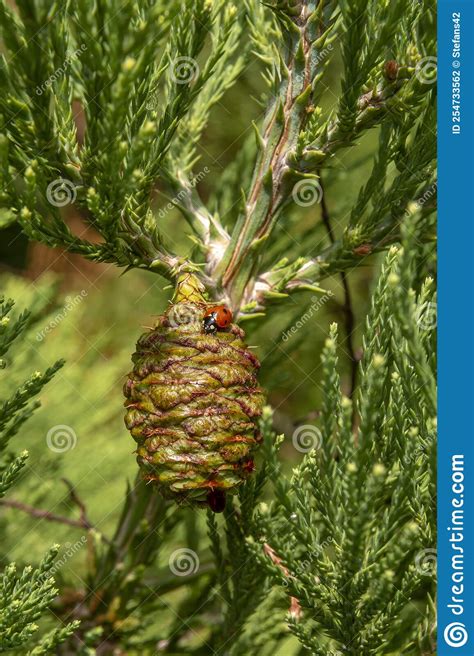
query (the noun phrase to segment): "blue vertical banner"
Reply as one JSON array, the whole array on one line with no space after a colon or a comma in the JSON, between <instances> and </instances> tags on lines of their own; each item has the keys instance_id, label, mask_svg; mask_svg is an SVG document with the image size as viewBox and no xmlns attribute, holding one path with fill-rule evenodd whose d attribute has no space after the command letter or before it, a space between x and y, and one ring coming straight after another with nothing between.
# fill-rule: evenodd
<instances>
[{"instance_id":1,"label":"blue vertical banner","mask_svg":"<svg viewBox=\"0 0 474 656\"><path fill-rule=\"evenodd\" d=\"M438 181L439 215L439 295L438 312L439 346L438 523L438 656L457 654L474 656L474 171L472 166L474 149L474 0L439 0L438 5L438 148L439 158Z\"/></svg>"}]
</instances>

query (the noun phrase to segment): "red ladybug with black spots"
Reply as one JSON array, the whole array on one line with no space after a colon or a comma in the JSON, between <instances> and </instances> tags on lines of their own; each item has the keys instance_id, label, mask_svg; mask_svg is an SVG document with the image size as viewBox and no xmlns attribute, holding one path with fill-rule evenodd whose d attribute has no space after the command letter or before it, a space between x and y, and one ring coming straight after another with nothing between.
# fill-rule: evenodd
<instances>
[{"instance_id":1,"label":"red ladybug with black spots","mask_svg":"<svg viewBox=\"0 0 474 656\"><path fill-rule=\"evenodd\" d=\"M219 330L223 330L231 324L233 316L231 310L225 305L220 305L218 306L213 306L206 311L203 321L203 329L206 334L214 334Z\"/></svg>"}]
</instances>

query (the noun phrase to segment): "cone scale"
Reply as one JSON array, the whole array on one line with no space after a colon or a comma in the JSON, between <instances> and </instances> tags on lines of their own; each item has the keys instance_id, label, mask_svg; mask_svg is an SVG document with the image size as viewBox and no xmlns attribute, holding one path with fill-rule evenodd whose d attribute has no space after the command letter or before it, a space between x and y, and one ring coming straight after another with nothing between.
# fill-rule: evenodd
<instances>
[{"instance_id":1,"label":"cone scale","mask_svg":"<svg viewBox=\"0 0 474 656\"><path fill-rule=\"evenodd\" d=\"M154 328L140 337L132 360L134 366L124 386L126 413L125 422L137 444L137 461L145 479L155 485L164 496L182 503L209 507L215 512L223 511L226 493L233 492L247 479L254 469L253 456L260 441L258 422L265 399L257 381L259 362L245 345L243 331L235 324L210 336L203 331L203 316L210 305L205 300L201 283L191 274L184 274L178 281L173 301L165 313L159 317Z\"/></svg>"}]
</instances>

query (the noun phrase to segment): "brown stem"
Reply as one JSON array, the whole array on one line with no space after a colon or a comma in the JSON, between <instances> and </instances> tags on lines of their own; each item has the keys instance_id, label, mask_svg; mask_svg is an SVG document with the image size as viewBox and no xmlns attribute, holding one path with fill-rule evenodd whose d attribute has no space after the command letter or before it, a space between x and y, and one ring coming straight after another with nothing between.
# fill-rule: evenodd
<instances>
[{"instance_id":1,"label":"brown stem","mask_svg":"<svg viewBox=\"0 0 474 656\"><path fill-rule=\"evenodd\" d=\"M80 521L84 527L94 528L92 522L88 519L86 507L84 503L80 498L75 490L74 486L69 480L62 476L62 481L64 482L68 489L71 502L75 504L79 508L80 512Z\"/></svg>"},{"instance_id":2,"label":"brown stem","mask_svg":"<svg viewBox=\"0 0 474 656\"><path fill-rule=\"evenodd\" d=\"M357 379L357 374L358 360L355 348L353 335L355 327L355 317L353 309L352 297L346 271L341 271L339 275L342 284L344 295L343 312L344 310L344 327L346 335L346 341L349 354L350 364L351 368L350 373L350 385L348 397L352 398L354 393ZM331 245L335 244L336 239L330 218L329 210L327 205L321 172L319 170L319 180L322 192L321 206L322 214L322 220L327 232Z\"/></svg>"},{"instance_id":3,"label":"brown stem","mask_svg":"<svg viewBox=\"0 0 474 656\"><path fill-rule=\"evenodd\" d=\"M14 508L30 515L30 516L64 524L70 526L89 530L95 527L90 522L82 517L78 520L71 519L51 512L46 510L42 510L15 500L9 499L10 500L2 499L0 501L0 505L10 508Z\"/></svg>"},{"instance_id":4,"label":"brown stem","mask_svg":"<svg viewBox=\"0 0 474 656\"><path fill-rule=\"evenodd\" d=\"M288 163L289 155L296 151L299 136L309 116L302 105L310 102L311 81L315 73L311 55L311 47L313 40L309 18L311 17L307 0L303 0L299 6L300 15L293 21L299 32L296 38L292 32L285 58L284 73L281 77L280 85L266 114L261 139L261 150L255 169L243 216L234 229L231 240L214 273L228 293L236 308L240 305L245 289L255 272L255 268L261 255L261 248L270 234L282 208L289 199L284 187L288 184L288 175L291 169ZM304 57L303 75L297 75L300 54Z\"/></svg>"},{"instance_id":5,"label":"brown stem","mask_svg":"<svg viewBox=\"0 0 474 656\"><path fill-rule=\"evenodd\" d=\"M265 542L263 546L263 550L266 556L268 556L273 563L282 571L283 575L287 578L291 578L290 572L282 563L281 558L277 555L273 549L269 544ZM302 610L301 605L298 599L294 596L290 596L290 603L289 614L295 619L299 619L302 614Z\"/></svg>"}]
</instances>

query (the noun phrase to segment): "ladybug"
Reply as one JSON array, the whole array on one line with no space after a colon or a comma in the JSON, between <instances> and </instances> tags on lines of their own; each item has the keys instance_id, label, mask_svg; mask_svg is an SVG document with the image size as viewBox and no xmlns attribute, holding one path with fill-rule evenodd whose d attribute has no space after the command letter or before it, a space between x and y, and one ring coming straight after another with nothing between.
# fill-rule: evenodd
<instances>
[{"instance_id":1,"label":"ladybug","mask_svg":"<svg viewBox=\"0 0 474 656\"><path fill-rule=\"evenodd\" d=\"M208 493L207 498L207 502L211 510L215 513L220 513L224 511L226 503L226 498L225 493L222 489L212 488Z\"/></svg>"},{"instance_id":2,"label":"ladybug","mask_svg":"<svg viewBox=\"0 0 474 656\"><path fill-rule=\"evenodd\" d=\"M399 67L398 63L394 60L390 60L386 62L385 61L384 70L385 74L388 80L392 81L396 80L398 75Z\"/></svg>"},{"instance_id":3,"label":"ladybug","mask_svg":"<svg viewBox=\"0 0 474 656\"><path fill-rule=\"evenodd\" d=\"M209 308L204 315L203 324L204 332L208 334L215 334L218 330L222 330L228 327L232 321L233 316L231 311L226 305L220 305Z\"/></svg>"}]
</instances>

